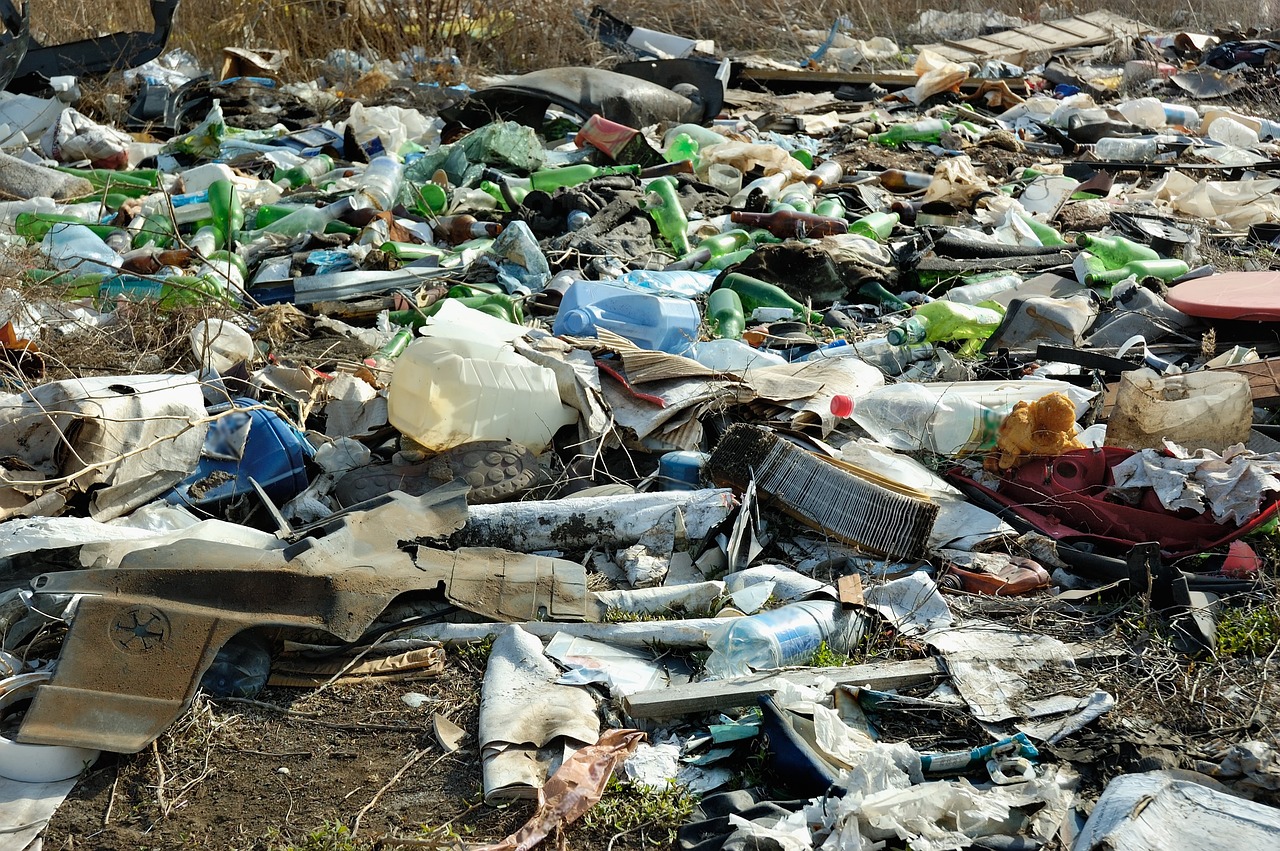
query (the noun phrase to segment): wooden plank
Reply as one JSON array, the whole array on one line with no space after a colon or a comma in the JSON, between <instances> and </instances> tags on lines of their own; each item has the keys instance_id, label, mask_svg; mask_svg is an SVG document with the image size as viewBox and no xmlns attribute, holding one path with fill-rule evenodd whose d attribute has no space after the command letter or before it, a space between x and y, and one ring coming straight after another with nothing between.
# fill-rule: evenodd
<instances>
[{"instance_id":1,"label":"wooden plank","mask_svg":"<svg viewBox=\"0 0 1280 851\"><path fill-rule=\"evenodd\" d=\"M1269 358L1260 361L1218 368L1222 370L1244 375L1248 378L1252 398L1255 404L1265 407L1280 404L1280 358Z\"/></svg>"},{"instance_id":2,"label":"wooden plank","mask_svg":"<svg viewBox=\"0 0 1280 851\"><path fill-rule=\"evenodd\" d=\"M771 82L784 83L800 83L818 86L860 85L875 84L890 88L904 88L916 85L918 77L911 72L896 73L874 72L820 72L803 70L765 69L745 68L741 73L739 82L751 82L766 85ZM1003 80L1014 92L1026 92L1026 84L1024 78L1009 78ZM970 79L961 84L962 90L976 90L982 83L990 81Z\"/></svg>"},{"instance_id":3,"label":"wooden plank","mask_svg":"<svg viewBox=\"0 0 1280 851\"><path fill-rule=\"evenodd\" d=\"M877 690L885 690L932 682L946 674L941 658L931 657L927 659L829 668L812 668L778 672L766 672L743 677L709 681L639 692L622 698L623 709L630 717L640 719L668 718L688 714L696 714L754 705L760 695L773 694L783 679L798 683L810 683L823 676L839 684L865 686Z\"/></svg>"}]
</instances>

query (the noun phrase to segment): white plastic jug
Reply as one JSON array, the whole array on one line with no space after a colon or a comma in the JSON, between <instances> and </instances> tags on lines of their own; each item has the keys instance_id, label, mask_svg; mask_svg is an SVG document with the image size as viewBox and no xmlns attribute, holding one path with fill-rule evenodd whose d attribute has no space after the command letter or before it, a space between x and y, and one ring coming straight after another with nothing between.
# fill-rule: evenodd
<instances>
[{"instance_id":1,"label":"white plastic jug","mask_svg":"<svg viewBox=\"0 0 1280 851\"><path fill-rule=\"evenodd\" d=\"M554 372L517 354L511 342L527 330L448 300L422 331L422 337L408 345L397 361L388 393L388 419L398 430L429 449L439 452L470 441L510 439L537 453L546 448L557 429L577 420L577 412L561 403Z\"/></svg>"}]
</instances>

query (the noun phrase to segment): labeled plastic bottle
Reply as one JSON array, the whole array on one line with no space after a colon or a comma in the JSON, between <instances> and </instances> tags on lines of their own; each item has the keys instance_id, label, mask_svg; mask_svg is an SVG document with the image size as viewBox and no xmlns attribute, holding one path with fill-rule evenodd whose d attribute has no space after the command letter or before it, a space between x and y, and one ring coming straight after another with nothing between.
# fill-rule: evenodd
<instances>
[{"instance_id":1,"label":"labeled plastic bottle","mask_svg":"<svg viewBox=\"0 0 1280 851\"><path fill-rule=\"evenodd\" d=\"M942 134L950 130L951 126L947 120L932 118L911 123L897 124L882 133L871 134L869 139L872 143L891 147L895 147L908 142L935 143L939 141Z\"/></svg>"},{"instance_id":2,"label":"labeled plastic bottle","mask_svg":"<svg viewBox=\"0 0 1280 851\"><path fill-rule=\"evenodd\" d=\"M707 674L716 679L748 674L754 671L809 664L820 644L825 643L833 653L847 653L859 637L861 618L844 611L838 602L826 600L806 600L744 617L729 619L724 626L707 641L712 652L706 663Z\"/></svg>"},{"instance_id":3,"label":"labeled plastic bottle","mask_svg":"<svg viewBox=\"0 0 1280 851\"><path fill-rule=\"evenodd\" d=\"M1120 236L1095 236L1085 233L1077 235L1076 243L1111 269L1116 269L1130 262L1141 260L1153 260L1160 259L1160 255L1149 247Z\"/></svg>"},{"instance_id":4,"label":"labeled plastic bottle","mask_svg":"<svg viewBox=\"0 0 1280 851\"><path fill-rule=\"evenodd\" d=\"M674 177L656 178L649 184L644 206L647 213L655 222L659 231L671 246L677 257L682 257L690 252L688 236L688 221L676 193L676 182Z\"/></svg>"},{"instance_id":5,"label":"labeled plastic bottle","mask_svg":"<svg viewBox=\"0 0 1280 851\"><path fill-rule=\"evenodd\" d=\"M896 169L886 169L879 174L879 181L882 187L897 194L913 194L925 191L933 181L933 176L926 173Z\"/></svg>"},{"instance_id":6,"label":"labeled plastic bottle","mask_svg":"<svg viewBox=\"0 0 1280 851\"><path fill-rule=\"evenodd\" d=\"M273 176L273 182L283 189L294 189L312 184L315 179L330 172L334 169L334 160L326 154L319 154L305 160L300 164L291 168L282 170L277 169Z\"/></svg>"},{"instance_id":7,"label":"labeled plastic bottle","mask_svg":"<svg viewBox=\"0 0 1280 851\"><path fill-rule=\"evenodd\" d=\"M848 225L848 232L866 237L881 242L887 240L900 219L899 214L891 212L874 212L858 219Z\"/></svg>"},{"instance_id":8,"label":"labeled plastic bottle","mask_svg":"<svg viewBox=\"0 0 1280 851\"><path fill-rule=\"evenodd\" d=\"M965 355L975 353L980 347L982 342L992 334L1004 319L1002 313L993 309L939 300L920 306L911 317L902 323L889 329L886 335L891 344L900 345L957 340L968 341L961 351Z\"/></svg>"},{"instance_id":9,"label":"labeled plastic bottle","mask_svg":"<svg viewBox=\"0 0 1280 851\"><path fill-rule=\"evenodd\" d=\"M1007 414L1018 401L1035 401L1052 392L1073 389L1061 382L1038 380L1007 382L963 382L940 384L923 384L905 381L875 389L857 399L849 417L885 446L902 451L924 450L946 455L986 451L994 448L998 429Z\"/></svg>"},{"instance_id":10,"label":"labeled plastic bottle","mask_svg":"<svg viewBox=\"0 0 1280 851\"><path fill-rule=\"evenodd\" d=\"M736 339L741 338L746 326L743 305L739 296L733 289L721 288L711 293L707 300L706 317L708 326L714 337L721 339L725 338Z\"/></svg>"},{"instance_id":11,"label":"labeled plastic bottle","mask_svg":"<svg viewBox=\"0 0 1280 851\"><path fill-rule=\"evenodd\" d=\"M738 273L730 273L722 280L721 287L734 290L740 298L745 316L752 315L758 308L786 308L792 310L797 318L816 324L822 322L822 315L809 309L786 293L780 287L752 277Z\"/></svg>"},{"instance_id":12,"label":"labeled plastic bottle","mask_svg":"<svg viewBox=\"0 0 1280 851\"><path fill-rule=\"evenodd\" d=\"M574 282L564 295L553 326L554 334L581 337L596 336L601 328L626 338L642 348L683 355L698 338L701 319L697 306L692 300L657 296L606 283L583 280Z\"/></svg>"},{"instance_id":13,"label":"labeled plastic bottle","mask_svg":"<svg viewBox=\"0 0 1280 851\"><path fill-rule=\"evenodd\" d=\"M847 233L849 228L848 223L842 219L829 218L810 213L804 213L792 211L781 211L770 213L754 213L742 211L733 211L730 216L733 222L751 227L764 229L781 238L816 238Z\"/></svg>"},{"instance_id":14,"label":"labeled plastic bottle","mask_svg":"<svg viewBox=\"0 0 1280 851\"><path fill-rule=\"evenodd\" d=\"M357 179L356 184L358 193L368 199L375 208L382 211L392 210L396 206L404 180L402 163L393 155L385 154L372 159Z\"/></svg>"},{"instance_id":15,"label":"labeled plastic bottle","mask_svg":"<svg viewBox=\"0 0 1280 851\"><path fill-rule=\"evenodd\" d=\"M1118 268L1086 275L1085 284L1090 286L1097 285L1114 284L1132 276L1140 280L1148 278L1156 278L1166 282L1172 281L1186 274L1189 270L1188 264L1180 260L1163 258L1154 260L1136 260Z\"/></svg>"}]
</instances>

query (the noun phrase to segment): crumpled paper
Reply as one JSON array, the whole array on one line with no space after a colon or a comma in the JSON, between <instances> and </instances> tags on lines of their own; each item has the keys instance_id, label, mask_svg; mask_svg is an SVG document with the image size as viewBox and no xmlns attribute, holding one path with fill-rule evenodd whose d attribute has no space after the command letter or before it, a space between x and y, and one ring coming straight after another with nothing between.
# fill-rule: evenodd
<instances>
[{"instance_id":1,"label":"crumpled paper","mask_svg":"<svg viewBox=\"0 0 1280 851\"><path fill-rule=\"evenodd\" d=\"M1165 445L1172 455L1165 455L1154 449L1140 450L1113 468L1115 487L1119 489L1150 487L1155 491L1162 505L1170 511L1188 507L1200 514L1206 510L1206 501L1215 521L1241 525L1259 514L1264 495L1280 491L1280 454L1257 455L1250 452L1241 444L1232 445L1221 455L1207 449L1200 449L1194 454L1166 440Z\"/></svg>"}]
</instances>

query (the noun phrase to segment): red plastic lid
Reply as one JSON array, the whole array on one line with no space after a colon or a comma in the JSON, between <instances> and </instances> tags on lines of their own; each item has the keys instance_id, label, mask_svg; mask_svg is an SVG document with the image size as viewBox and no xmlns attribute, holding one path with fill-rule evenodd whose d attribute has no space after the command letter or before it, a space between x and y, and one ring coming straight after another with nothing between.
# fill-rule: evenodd
<instances>
[{"instance_id":1,"label":"red plastic lid","mask_svg":"<svg viewBox=\"0 0 1280 851\"><path fill-rule=\"evenodd\" d=\"M836 395L831 398L830 409L832 414L837 417L843 419L848 418L852 415L854 408L854 401L849 395Z\"/></svg>"}]
</instances>

